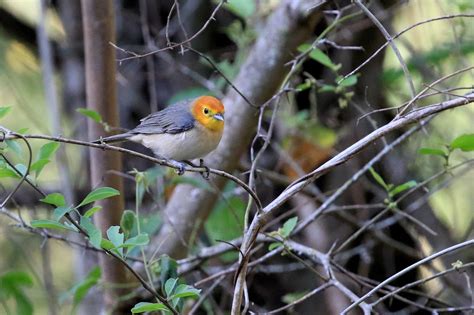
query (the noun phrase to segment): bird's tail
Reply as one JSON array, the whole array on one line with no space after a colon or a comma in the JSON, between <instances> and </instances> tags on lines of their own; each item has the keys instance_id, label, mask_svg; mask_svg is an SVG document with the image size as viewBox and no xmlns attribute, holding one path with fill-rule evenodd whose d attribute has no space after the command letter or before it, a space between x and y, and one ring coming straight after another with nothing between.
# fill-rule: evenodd
<instances>
[{"instance_id":1,"label":"bird's tail","mask_svg":"<svg viewBox=\"0 0 474 315\"><path fill-rule=\"evenodd\" d=\"M120 134L114 135L107 137L98 139L92 142L93 143L97 144L106 143L115 143L124 141L128 140L128 138L132 135L129 133L124 133Z\"/></svg>"}]
</instances>

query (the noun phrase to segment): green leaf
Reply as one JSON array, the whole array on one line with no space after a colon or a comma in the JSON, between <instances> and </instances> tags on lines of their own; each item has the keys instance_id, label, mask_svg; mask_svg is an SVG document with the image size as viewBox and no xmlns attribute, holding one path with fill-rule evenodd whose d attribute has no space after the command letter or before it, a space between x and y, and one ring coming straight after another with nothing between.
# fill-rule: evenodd
<instances>
[{"instance_id":1,"label":"green leaf","mask_svg":"<svg viewBox=\"0 0 474 315\"><path fill-rule=\"evenodd\" d=\"M34 162L33 162L30 168L30 172L34 172L36 173L35 175L37 179L45 166L49 163L50 163L50 160L46 159L40 159Z\"/></svg>"},{"instance_id":2,"label":"green leaf","mask_svg":"<svg viewBox=\"0 0 474 315\"><path fill-rule=\"evenodd\" d=\"M339 86L346 87L354 86L358 81L358 79L357 75L352 75L348 77L339 82L338 81Z\"/></svg>"},{"instance_id":3,"label":"green leaf","mask_svg":"<svg viewBox=\"0 0 474 315\"><path fill-rule=\"evenodd\" d=\"M144 233L142 233L138 235L127 240L121 247L130 247L147 245L149 242L149 238L148 234Z\"/></svg>"},{"instance_id":4,"label":"green leaf","mask_svg":"<svg viewBox=\"0 0 474 315\"><path fill-rule=\"evenodd\" d=\"M445 151L441 149L435 148L420 148L418 151L419 154L428 155L436 155L444 157L447 155Z\"/></svg>"},{"instance_id":5,"label":"green leaf","mask_svg":"<svg viewBox=\"0 0 474 315\"><path fill-rule=\"evenodd\" d=\"M37 160L39 160L44 159L49 160L54 153L59 149L60 145L60 143L56 142L50 142L48 143L47 143L40 148L39 154Z\"/></svg>"},{"instance_id":6,"label":"green leaf","mask_svg":"<svg viewBox=\"0 0 474 315\"><path fill-rule=\"evenodd\" d=\"M379 185L383 187L386 191L389 191L389 187L388 186L380 175L371 167L369 170L372 176Z\"/></svg>"},{"instance_id":7,"label":"green leaf","mask_svg":"<svg viewBox=\"0 0 474 315\"><path fill-rule=\"evenodd\" d=\"M70 291L73 296L73 302L75 306L79 304L84 298L92 287L96 285L100 279L101 275L101 269L97 266L90 271L84 280L74 286Z\"/></svg>"},{"instance_id":8,"label":"green leaf","mask_svg":"<svg viewBox=\"0 0 474 315\"><path fill-rule=\"evenodd\" d=\"M95 206L89 209L84 213L84 217L90 218L91 216L102 209L102 206Z\"/></svg>"},{"instance_id":9,"label":"green leaf","mask_svg":"<svg viewBox=\"0 0 474 315\"><path fill-rule=\"evenodd\" d=\"M16 308L16 312L13 314L24 315L33 315L33 305L25 293L23 287L31 287L33 283L32 279L27 273L19 271L10 271L0 276L0 302L5 303L7 298L11 297L15 300Z\"/></svg>"},{"instance_id":10,"label":"green leaf","mask_svg":"<svg viewBox=\"0 0 474 315\"><path fill-rule=\"evenodd\" d=\"M11 108L10 106L6 107L0 107L0 119L4 117L10 112Z\"/></svg>"},{"instance_id":11,"label":"green leaf","mask_svg":"<svg viewBox=\"0 0 474 315\"><path fill-rule=\"evenodd\" d=\"M169 311L169 309L162 303L156 303L140 302L135 305L131 310L132 313L142 313L152 311Z\"/></svg>"},{"instance_id":12,"label":"green leaf","mask_svg":"<svg viewBox=\"0 0 474 315\"><path fill-rule=\"evenodd\" d=\"M271 251L284 245L280 242L274 242L270 244L268 248L269 251Z\"/></svg>"},{"instance_id":13,"label":"green leaf","mask_svg":"<svg viewBox=\"0 0 474 315\"><path fill-rule=\"evenodd\" d=\"M90 218L82 217L81 216L80 222L80 226L85 229L89 237L89 241L94 247L99 248L100 248L101 244L102 236L100 231L92 222Z\"/></svg>"},{"instance_id":14,"label":"green leaf","mask_svg":"<svg viewBox=\"0 0 474 315\"><path fill-rule=\"evenodd\" d=\"M251 17L254 13L256 9L254 1L244 0L230 0L224 5L224 9L225 8L239 17L243 18L244 19Z\"/></svg>"},{"instance_id":15,"label":"green leaf","mask_svg":"<svg viewBox=\"0 0 474 315\"><path fill-rule=\"evenodd\" d=\"M162 284L163 288L162 288L164 291L164 285L169 278L176 278L178 277L177 268L177 261L165 254L160 257L160 280Z\"/></svg>"},{"instance_id":16,"label":"green leaf","mask_svg":"<svg viewBox=\"0 0 474 315\"><path fill-rule=\"evenodd\" d=\"M5 142L8 148L14 152L19 156L23 155L22 154L22 149L20 145L14 140L5 140Z\"/></svg>"},{"instance_id":17,"label":"green leaf","mask_svg":"<svg viewBox=\"0 0 474 315\"><path fill-rule=\"evenodd\" d=\"M467 152L474 151L474 134L465 134L456 138L451 142L450 147L452 149L459 149L465 152Z\"/></svg>"},{"instance_id":18,"label":"green leaf","mask_svg":"<svg viewBox=\"0 0 474 315\"><path fill-rule=\"evenodd\" d=\"M195 288L189 285L185 284L180 284L176 289L172 297L170 297L171 299L175 298L194 297L199 297L201 290Z\"/></svg>"},{"instance_id":19,"label":"green leaf","mask_svg":"<svg viewBox=\"0 0 474 315\"><path fill-rule=\"evenodd\" d=\"M131 234L132 231L136 221L135 213L133 211L129 210L125 210L122 215L122 217L120 223L122 230L127 237Z\"/></svg>"},{"instance_id":20,"label":"green leaf","mask_svg":"<svg viewBox=\"0 0 474 315\"><path fill-rule=\"evenodd\" d=\"M39 200L42 202L53 205L57 207L61 207L66 205L65 199L63 195L60 193L50 193L52 194L48 194L45 198Z\"/></svg>"},{"instance_id":21,"label":"green leaf","mask_svg":"<svg viewBox=\"0 0 474 315\"><path fill-rule=\"evenodd\" d=\"M337 65L332 62L331 60L324 52L317 48L314 48L310 51L309 56L310 58L322 64L330 69L334 71L336 71L340 69L341 65ZM308 51L311 47L311 45L307 44L303 44L298 47L298 51L303 52Z\"/></svg>"},{"instance_id":22,"label":"green leaf","mask_svg":"<svg viewBox=\"0 0 474 315\"><path fill-rule=\"evenodd\" d=\"M17 172L9 168L3 168L1 169L0 170L0 178L20 178L20 177Z\"/></svg>"},{"instance_id":23,"label":"green leaf","mask_svg":"<svg viewBox=\"0 0 474 315\"><path fill-rule=\"evenodd\" d=\"M391 197L396 195L408 189L415 187L417 184L418 183L414 180L411 180L403 184L397 186L393 188L389 191L389 194Z\"/></svg>"},{"instance_id":24,"label":"green leaf","mask_svg":"<svg viewBox=\"0 0 474 315\"><path fill-rule=\"evenodd\" d=\"M41 228L54 229L67 230L71 230L70 228L56 221L43 219L45 220L32 220L31 222L31 226L35 228Z\"/></svg>"},{"instance_id":25,"label":"green leaf","mask_svg":"<svg viewBox=\"0 0 474 315\"><path fill-rule=\"evenodd\" d=\"M119 191L113 188L107 187L100 187L89 193L84 200L76 207L80 207L90 203L112 197L120 194Z\"/></svg>"},{"instance_id":26,"label":"green leaf","mask_svg":"<svg viewBox=\"0 0 474 315\"><path fill-rule=\"evenodd\" d=\"M103 249L112 250L116 253L118 254L118 252L115 247L115 246L110 240L103 238L102 238L101 242L101 246Z\"/></svg>"},{"instance_id":27,"label":"green leaf","mask_svg":"<svg viewBox=\"0 0 474 315\"><path fill-rule=\"evenodd\" d=\"M311 88L312 84L312 83L309 79L305 80L305 82L300 84L296 86L296 91L297 89L299 93L300 92L308 89Z\"/></svg>"},{"instance_id":28,"label":"green leaf","mask_svg":"<svg viewBox=\"0 0 474 315\"><path fill-rule=\"evenodd\" d=\"M282 237L287 238L291 233L295 227L297 223L298 219L296 216L291 218L286 221L281 229L280 234Z\"/></svg>"},{"instance_id":29,"label":"green leaf","mask_svg":"<svg viewBox=\"0 0 474 315\"><path fill-rule=\"evenodd\" d=\"M178 278L169 278L165 283L164 287L164 291L165 291L167 297L169 297L171 296L176 285L178 281Z\"/></svg>"},{"instance_id":30,"label":"green leaf","mask_svg":"<svg viewBox=\"0 0 474 315\"><path fill-rule=\"evenodd\" d=\"M95 111L89 109L83 108L80 108L76 109L76 111L85 116L90 118L98 123L100 123L103 121L101 115Z\"/></svg>"},{"instance_id":31,"label":"green leaf","mask_svg":"<svg viewBox=\"0 0 474 315\"><path fill-rule=\"evenodd\" d=\"M114 245L117 248L121 247L123 245L124 239L124 234L119 232L120 228L119 226L111 226L107 231L107 235L109 239ZM118 248L118 253L123 257L123 249L121 248L119 249Z\"/></svg>"},{"instance_id":32,"label":"green leaf","mask_svg":"<svg viewBox=\"0 0 474 315\"><path fill-rule=\"evenodd\" d=\"M57 221L58 221L67 213L73 210L73 208L69 206L62 206L55 208L55 210L53 212L53 219Z\"/></svg>"}]
</instances>

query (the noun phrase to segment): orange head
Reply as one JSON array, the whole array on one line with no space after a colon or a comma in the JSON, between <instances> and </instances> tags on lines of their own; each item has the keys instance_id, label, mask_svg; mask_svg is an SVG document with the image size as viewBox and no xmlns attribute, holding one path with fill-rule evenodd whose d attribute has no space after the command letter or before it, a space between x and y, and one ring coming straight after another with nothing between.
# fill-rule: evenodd
<instances>
[{"instance_id":1,"label":"orange head","mask_svg":"<svg viewBox=\"0 0 474 315\"><path fill-rule=\"evenodd\" d=\"M218 132L222 132L224 125L224 114L225 110L223 105L221 101L215 97L209 96L201 96L194 100L191 106L191 111L194 118L203 126L211 131Z\"/></svg>"}]
</instances>

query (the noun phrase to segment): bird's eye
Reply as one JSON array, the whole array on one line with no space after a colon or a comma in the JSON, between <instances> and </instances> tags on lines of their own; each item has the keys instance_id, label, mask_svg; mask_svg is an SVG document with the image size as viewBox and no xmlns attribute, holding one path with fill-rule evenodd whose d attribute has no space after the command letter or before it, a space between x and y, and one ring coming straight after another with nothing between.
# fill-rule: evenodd
<instances>
[{"instance_id":1,"label":"bird's eye","mask_svg":"<svg viewBox=\"0 0 474 315\"><path fill-rule=\"evenodd\" d=\"M209 114L209 109L208 108L204 108L203 112L205 113L203 114L207 114L205 115Z\"/></svg>"}]
</instances>

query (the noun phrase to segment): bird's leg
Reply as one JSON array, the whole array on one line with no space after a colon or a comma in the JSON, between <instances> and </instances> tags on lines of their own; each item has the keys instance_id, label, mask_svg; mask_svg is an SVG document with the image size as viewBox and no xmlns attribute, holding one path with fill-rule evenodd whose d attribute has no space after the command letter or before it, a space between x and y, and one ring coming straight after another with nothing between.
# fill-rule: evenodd
<instances>
[{"instance_id":1,"label":"bird's leg","mask_svg":"<svg viewBox=\"0 0 474 315\"><path fill-rule=\"evenodd\" d=\"M188 160L184 160L183 162L193 167L205 168L205 171L200 173L203 177L205 180L209 179L210 173L210 169L205 164L204 166L204 161L203 159L199 159L199 165L197 165Z\"/></svg>"},{"instance_id":2,"label":"bird's leg","mask_svg":"<svg viewBox=\"0 0 474 315\"><path fill-rule=\"evenodd\" d=\"M172 160L170 160L171 164L175 167L176 167L176 171L179 176L183 175L185 172L185 167L186 167L184 163Z\"/></svg>"},{"instance_id":3,"label":"bird's leg","mask_svg":"<svg viewBox=\"0 0 474 315\"><path fill-rule=\"evenodd\" d=\"M205 172L202 172L201 175L202 175L204 179L208 180L210 175L210 171L209 166L208 168L205 164L204 166L204 161L203 159L199 159L199 167L205 168Z\"/></svg>"}]
</instances>

